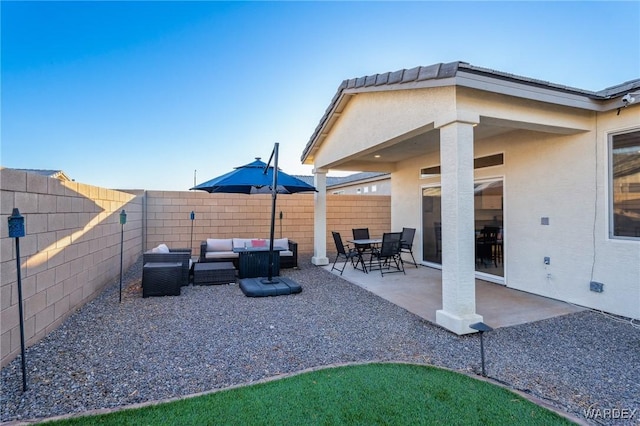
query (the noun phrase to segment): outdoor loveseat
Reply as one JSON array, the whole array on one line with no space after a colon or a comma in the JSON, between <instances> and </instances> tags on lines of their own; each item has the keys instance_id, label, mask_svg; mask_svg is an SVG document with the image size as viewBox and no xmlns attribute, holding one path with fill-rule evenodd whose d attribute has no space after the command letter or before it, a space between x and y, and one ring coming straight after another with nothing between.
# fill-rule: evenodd
<instances>
[{"instance_id":1,"label":"outdoor loveseat","mask_svg":"<svg viewBox=\"0 0 640 426\"><path fill-rule=\"evenodd\" d=\"M243 238L231 238L227 239L211 239L201 242L199 262L233 262L235 267L238 268L239 254L233 251L234 248L257 247L264 247L268 249L269 243L269 239ZM296 268L298 265L298 246L296 242L286 238L278 238L274 240L274 247L280 247L286 249L279 252L281 268Z\"/></svg>"}]
</instances>

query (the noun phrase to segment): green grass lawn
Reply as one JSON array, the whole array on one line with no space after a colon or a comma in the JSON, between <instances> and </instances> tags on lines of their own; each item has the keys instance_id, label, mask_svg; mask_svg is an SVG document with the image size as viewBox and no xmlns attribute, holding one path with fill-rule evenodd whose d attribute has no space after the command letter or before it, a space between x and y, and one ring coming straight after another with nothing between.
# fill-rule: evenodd
<instances>
[{"instance_id":1,"label":"green grass lawn","mask_svg":"<svg viewBox=\"0 0 640 426\"><path fill-rule=\"evenodd\" d=\"M198 397L136 409L128 409L105 415L80 417L51 423L57 425L293 425L414 425L418 424L469 425L554 425L573 424L554 413L534 404L503 388L460 374L427 366L382 363L340 367L321 370L264 383L222 391Z\"/></svg>"}]
</instances>

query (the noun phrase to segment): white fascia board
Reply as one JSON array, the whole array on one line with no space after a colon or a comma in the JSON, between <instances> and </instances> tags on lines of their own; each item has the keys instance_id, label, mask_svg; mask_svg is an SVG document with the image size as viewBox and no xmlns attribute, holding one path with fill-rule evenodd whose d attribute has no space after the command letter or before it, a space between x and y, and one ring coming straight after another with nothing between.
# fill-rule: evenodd
<instances>
[{"instance_id":1,"label":"white fascia board","mask_svg":"<svg viewBox=\"0 0 640 426\"><path fill-rule=\"evenodd\" d=\"M617 108L623 105L621 101L601 101L595 100L586 95L576 94L550 88L546 88L518 82L484 76L476 74L459 71L454 83L459 86L537 101L593 111L605 111Z\"/></svg>"}]
</instances>

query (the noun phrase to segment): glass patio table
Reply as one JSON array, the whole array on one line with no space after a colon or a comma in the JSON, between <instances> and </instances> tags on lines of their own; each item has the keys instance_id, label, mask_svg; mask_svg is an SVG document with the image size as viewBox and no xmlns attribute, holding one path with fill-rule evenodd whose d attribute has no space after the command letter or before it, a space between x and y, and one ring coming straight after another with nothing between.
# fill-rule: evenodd
<instances>
[{"instance_id":1,"label":"glass patio table","mask_svg":"<svg viewBox=\"0 0 640 426\"><path fill-rule=\"evenodd\" d=\"M362 255L363 255L364 251L361 247L375 247L379 246L382 242L382 238L371 238L367 239L354 239L346 241L353 244L358 252L358 261L355 266L355 269L361 269L357 267L359 262L362 266L362 272L368 273L367 269L366 264Z\"/></svg>"}]
</instances>

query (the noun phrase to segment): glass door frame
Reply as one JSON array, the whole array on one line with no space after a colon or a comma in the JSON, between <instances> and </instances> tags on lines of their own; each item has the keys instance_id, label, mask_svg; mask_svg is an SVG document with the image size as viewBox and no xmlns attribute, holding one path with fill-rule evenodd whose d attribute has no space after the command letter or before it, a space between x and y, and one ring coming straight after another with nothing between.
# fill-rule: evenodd
<instances>
[{"instance_id":1,"label":"glass door frame","mask_svg":"<svg viewBox=\"0 0 640 426\"><path fill-rule=\"evenodd\" d=\"M505 250L507 238L506 221L506 203L503 201L506 200L506 180L504 176L496 176L492 177L486 177L474 179L474 186L478 184L496 182L502 182L502 196L503 200L502 207L502 256L503 272L504 276L495 275L479 271L474 267L476 278L481 280L503 285L506 285L506 278L507 272ZM424 221L423 202L422 198L424 189L429 188L441 188L441 181L420 185L420 195L421 199L420 204L420 222L424 230ZM424 252L422 252L420 262L424 266L430 267L436 269L443 269L441 264L424 260ZM422 231L421 236L421 245L424 251L424 238L427 238ZM475 227L475 208L474 210L474 229Z\"/></svg>"}]
</instances>

